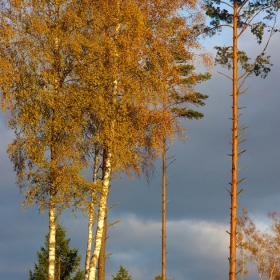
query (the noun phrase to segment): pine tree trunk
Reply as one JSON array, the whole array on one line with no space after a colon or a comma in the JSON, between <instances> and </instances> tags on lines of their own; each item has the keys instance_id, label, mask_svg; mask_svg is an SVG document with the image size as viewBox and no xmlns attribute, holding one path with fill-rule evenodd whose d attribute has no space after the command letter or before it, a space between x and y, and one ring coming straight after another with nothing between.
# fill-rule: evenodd
<instances>
[{"instance_id":1,"label":"pine tree trunk","mask_svg":"<svg viewBox=\"0 0 280 280\"><path fill-rule=\"evenodd\" d=\"M163 143L162 162L162 280L166 280L166 138L164 138Z\"/></svg>"},{"instance_id":2,"label":"pine tree trunk","mask_svg":"<svg viewBox=\"0 0 280 280\"><path fill-rule=\"evenodd\" d=\"M51 189L50 196L49 215L49 263L48 276L48 280L54 280L55 278L55 254L56 228L55 211L56 213L55 200L55 195Z\"/></svg>"},{"instance_id":3,"label":"pine tree trunk","mask_svg":"<svg viewBox=\"0 0 280 280\"><path fill-rule=\"evenodd\" d=\"M237 27L238 7L237 0L234 0L234 5L233 28L233 90L232 97L233 95L232 114L232 168L231 191L231 208L230 231L230 255L229 259L230 263L229 280L236 280L236 231L237 209L237 193L238 171L238 98L237 83L238 81L237 76L238 70L237 43Z\"/></svg>"},{"instance_id":4,"label":"pine tree trunk","mask_svg":"<svg viewBox=\"0 0 280 280\"><path fill-rule=\"evenodd\" d=\"M95 280L96 272L96 268L98 260L100 253L101 246L103 233L105 214L106 216L107 204L107 199L109 191L110 178L111 168L111 156L109 152L107 155L105 151L103 158L103 160L105 168L104 175L102 181L102 190L100 198L100 205L98 217L98 221L97 228L95 236L95 240L93 256L92 255L90 266L89 280Z\"/></svg>"}]
</instances>

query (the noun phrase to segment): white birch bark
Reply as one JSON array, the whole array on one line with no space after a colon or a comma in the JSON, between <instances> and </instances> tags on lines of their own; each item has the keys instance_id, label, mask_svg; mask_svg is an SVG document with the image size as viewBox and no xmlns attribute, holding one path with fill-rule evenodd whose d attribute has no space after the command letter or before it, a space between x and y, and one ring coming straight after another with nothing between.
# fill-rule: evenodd
<instances>
[{"instance_id":1,"label":"white birch bark","mask_svg":"<svg viewBox=\"0 0 280 280\"><path fill-rule=\"evenodd\" d=\"M56 237L56 221L55 217L56 213L56 196L53 185L52 187L51 185L50 193L49 212L49 261L48 276L48 280L54 280L55 278L55 255L56 247L55 249ZM56 34L55 39L54 46L55 54L54 52L55 64L55 69L57 66L57 55L59 50L59 46L58 37ZM58 79L59 75L57 75L55 79L55 96L58 96L59 81ZM56 20L58 20L58 4L57 0L55 2L55 8ZM53 158L55 153L53 149L53 147L51 147L51 161L53 161ZM54 115L53 117L53 122L54 120ZM50 179L54 179L53 177Z\"/></svg>"},{"instance_id":2,"label":"white birch bark","mask_svg":"<svg viewBox=\"0 0 280 280\"><path fill-rule=\"evenodd\" d=\"M54 280L55 278L55 252L56 232L56 224L55 215L56 211L55 202L55 195L54 195L51 190L50 195L49 215L49 263L48 276L48 280Z\"/></svg>"},{"instance_id":3,"label":"white birch bark","mask_svg":"<svg viewBox=\"0 0 280 280\"><path fill-rule=\"evenodd\" d=\"M109 192L109 188L111 171L111 161L112 155L110 150L107 150L105 155L106 159L104 157L103 160L105 160L104 172L102 180L102 190L99 203L98 223L96 232L95 237L94 251L91 260L89 277L88 280L95 280L96 276L96 268L98 261L100 253L103 234L104 230L103 230L105 222L105 218L107 210L107 200ZM117 62L118 54L117 48L115 48L114 53L115 63L113 72L115 69L113 84L113 93L112 100L115 104L118 88L118 83L117 72L118 66ZM112 135L114 135L114 120L112 119L111 123L111 127ZM119 13L120 1L117 1L117 14ZM119 23L116 28L116 33L118 33L120 29L121 25Z\"/></svg>"},{"instance_id":4,"label":"white birch bark","mask_svg":"<svg viewBox=\"0 0 280 280\"><path fill-rule=\"evenodd\" d=\"M102 182L102 190L100 198L100 207L99 211L97 228L95 236L94 249L94 251L91 260L89 274L89 280L95 280L96 272L96 268L100 252L102 239L104 224L104 219L106 214L107 200L108 195L109 191L110 178L111 170L111 155L112 154L108 153L104 175Z\"/></svg>"},{"instance_id":5,"label":"white birch bark","mask_svg":"<svg viewBox=\"0 0 280 280\"><path fill-rule=\"evenodd\" d=\"M94 201L94 197L92 194L91 199L89 212L88 229L88 234L87 249L86 253L85 270L85 280L88 280L89 278L90 262L92 246L93 234L94 214L94 205L95 199ZM97 182L98 176L99 155L99 154L98 150L95 155L94 162L93 183Z\"/></svg>"},{"instance_id":6,"label":"white birch bark","mask_svg":"<svg viewBox=\"0 0 280 280\"><path fill-rule=\"evenodd\" d=\"M88 280L89 276L90 263L91 253L92 244L93 236L93 231L94 217L94 213L93 198L91 198L91 203L89 212L88 227L88 234L87 247L85 265L85 280Z\"/></svg>"}]
</instances>

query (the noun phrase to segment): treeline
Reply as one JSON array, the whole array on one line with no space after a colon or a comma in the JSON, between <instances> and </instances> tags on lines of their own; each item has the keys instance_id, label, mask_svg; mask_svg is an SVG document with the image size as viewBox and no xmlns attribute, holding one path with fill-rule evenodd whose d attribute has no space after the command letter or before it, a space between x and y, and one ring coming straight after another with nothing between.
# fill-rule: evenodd
<instances>
[{"instance_id":1,"label":"treeline","mask_svg":"<svg viewBox=\"0 0 280 280\"><path fill-rule=\"evenodd\" d=\"M96 269L106 230L107 201L111 177L120 172L124 172L129 176L144 174L148 177L156 157L163 156L163 171L167 142L172 142L177 135L184 135L184 130L179 122L181 118L198 119L204 115L192 109L189 105L202 106L207 96L195 91L195 85L210 78L209 74L197 74L194 65L198 58L208 68L212 63L211 56L204 51L199 39L201 35L213 35L226 25L232 28L234 40L231 47L219 47L216 62L232 70L233 106L232 180L231 185L230 278L234 280L236 276L236 224L238 172L237 159L240 154L238 147L239 132L245 128L238 126L238 96L247 77L253 74L266 76L270 69L269 57L264 56L267 44L259 56L251 64L246 54L237 48L238 37L249 27L260 44L265 29L269 27L270 33L268 42L277 29L261 22L253 23L257 15L264 11L266 20L273 20L280 5L275 1L237 1L225 3L233 12L220 9L221 1L207 1L203 9L200 2L184 0L150 0L113 1L77 0L48 0L38 1L15 0L1 1L0 32L0 89L2 109L7 115L7 125L15 131L15 138L7 148L17 176L17 182L24 197L24 208L36 204L41 212L47 210L49 214L48 257L48 280L55 280L56 224L61 213L67 208L83 211L88 217L88 237L85 270L85 280L93 280L96 276ZM211 27L205 26L203 10L212 18ZM85 177L82 172L90 167L93 171L92 180ZM165 280L165 254L163 253L163 263L162 278ZM95 219L98 227L93 238L92 230ZM238 63L244 71L238 78ZM163 174L163 193L165 185L165 174ZM166 200L163 195L163 208Z\"/></svg>"}]
</instances>

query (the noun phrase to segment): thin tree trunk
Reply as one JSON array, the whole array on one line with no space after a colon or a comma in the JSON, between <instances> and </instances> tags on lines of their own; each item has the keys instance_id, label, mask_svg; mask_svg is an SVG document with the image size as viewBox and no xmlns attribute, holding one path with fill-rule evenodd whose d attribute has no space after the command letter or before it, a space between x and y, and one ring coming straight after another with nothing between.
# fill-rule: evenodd
<instances>
[{"instance_id":1,"label":"thin tree trunk","mask_svg":"<svg viewBox=\"0 0 280 280\"><path fill-rule=\"evenodd\" d=\"M106 212L104 222L103 233L101 246L99 258L98 263L98 280L105 280L106 262L106 249L107 231L107 216L108 210L107 208L108 200L107 198L106 207Z\"/></svg>"},{"instance_id":2,"label":"thin tree trunk","mask_svg":"<svg viewBox=\"0 0 280 280\"><path fill-rule=\"evenodd\" d=\"M49 215L49 263L48 276L48 280L54 280L55 278L55 251L56 233L56 223L55 214L56 210L55 203L55 195L51 189L50 196Z\"/></svg>"},{"instance_id":3,"label":"thin tree trunk","mask_svg":"<svg viewBox=\"0 0 280 280\"><path fill-rule=\"evenodd\" d=\"M96 268L98 260L100 253L101 246L103 233L105 214L106 216L107 203L107 199L109 191L110 178L111 168L111 154L104 151L103 160L105 168L104 173L104 175L102 181L102 190L100 198L100 205L98 217L98 221L97 228L95 236L95 240L93 256L92 255L90 266L89 280L95 280L96 272Z\"/></svg>"},{"instance_id":4,"label":"thin tree trunk","mask_svg":"<svg viewBox=\"0 0 280 280\"><path fill-rule=\"evenodd\" d=\"M94 207L94 203L95 201L93 196L92 194L91 198L89 214L88 227L88 236L87 247L85 265L85 280L88 280L89 276L90 262L92 246L93 234L94 214L95 214ZM100 155L99 157L99 152L97 151L94 158L93 178L93 182L97 182L98 176L98 169L99 161Z\"/></svg>"},{"instance_id":5,"label":"thin tree trunk","mask_svg":"<svg viewBox=\"0 0 280 280\"><path fill-rule=\"evenodd\" d=\"M57 280L60 280L61 276L61 263L60 256L58 256L57 265Z\"/></svg>"},{"instance_id":6,"label":"thin tree trunk","mask_svg":"<svg viewBox=\"0 0 280 280\"><path fill-rule=\"evenodd\" d=\"M88 280L89 275L90 263L91 251L92 247L93 233L94 215L93 197L91 197L91 203L89 212L88 227L88 232L87 247L85 265L85 280Z\"/></svg>"},{"instance_id":7,"label":"thin tree trunk","mask_svg":"<svg viewBox=\"0 0 280 280\"><path fill-rule=\"evenodd\" d=\"M238 63L237 50L237 27L238 7L237 0L234 0L234 5L233 28L233 90L232 94L233 98L232 109L232 168L231 191L231 208L230 231L230 255L229 260L230 264L229 279L234 280L236 279L236 230L237 208L237 193L238 171L238 92L237 87L238 77L237 79L238 68L237 61Z\"/></svg>"},{"instance_id":8,"label":"thin tree trunk","mask_svg":"<svg viewBox=\"0 0 280 280\"><path fill-rule=\"evenodd\" d=\"M166 138L164 138L163 143L162 162L162 280L166 280Z\"/></svg>"},{"instance_id":9,"label":"thin tree trunk","mask_svg":"<svg viewBox=\"0 0 280 280\"><path fill-rule=\"evenodd\" d=\"M241 246L242 262L241 278L241 280L244 280L245 270L245 254L244 245L242 241Z\"/></svg>"}]
</instances>

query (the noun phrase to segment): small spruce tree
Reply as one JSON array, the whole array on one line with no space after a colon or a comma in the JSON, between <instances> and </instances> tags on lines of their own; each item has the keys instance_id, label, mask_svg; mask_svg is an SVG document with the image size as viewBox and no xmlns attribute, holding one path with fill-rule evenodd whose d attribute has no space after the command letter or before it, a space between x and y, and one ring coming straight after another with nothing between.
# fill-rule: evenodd
<instances>
[{"instance_id":1,"label":"small spruce tree","mask_svg":"<svg viewBox=\"0 0 280 280\"><path fill-rule=\"evenodd\" d=\"M120 268L118 272L115 276L113 274L112 276L112 280L132 280L131 276L129 275L128 274L128 270L127 270L121 265L120 264Z\"/></svg>"},{"instance_id":2,"label":"small spruce tree","mask_svg":"<svg viewBox=\"0 0 280 280\"><path fill-rule=\"evenodd\" d=\"M81 255L78 254L78 249L74 248L70 250L69 242L70 244L70 239L66 239L66 229L58 223L56 230L56 251L55 274L55 279L64 280L84 280L84 272L78 269L81 259ZM34 263L34 271L29 270L29 280L48 280L48 265L49 245L48 247L49 234L46 235L45 247L41 247L39 252L37 252L38 264ZM72 277L70 276L74 273L76 274Z\"/></svg>"}]
</instances>

